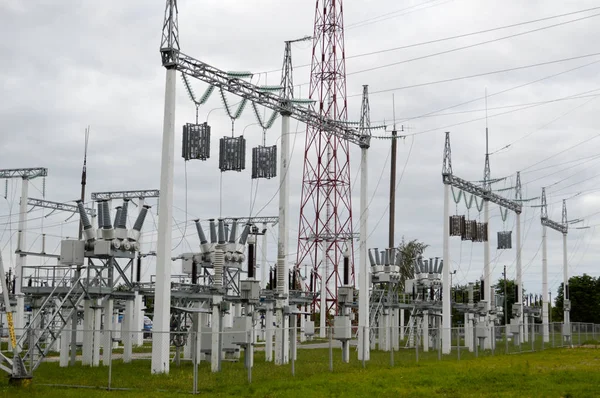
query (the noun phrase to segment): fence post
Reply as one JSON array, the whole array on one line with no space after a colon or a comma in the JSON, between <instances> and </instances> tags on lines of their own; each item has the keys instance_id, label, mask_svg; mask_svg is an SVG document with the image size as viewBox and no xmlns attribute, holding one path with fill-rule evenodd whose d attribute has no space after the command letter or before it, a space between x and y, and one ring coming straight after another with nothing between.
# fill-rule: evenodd
<instances>
[{"instance_id":1,"label":"fence post","mask_svg":"<svg viewBox=\"0 0 600 398\"><path fill-rule=\"evenodd\" d=\"M197 394L198 376L198 352L197 345L198 339L197 332L193 332L192 335L193 340L192 349L195 351L192 353L193 363L193 395Z\"/></svg>"},{"instance_id":2,"label":"fence post","mask_svg":"<svg viewBox=\"0 0 600 398\"><path fill-rule=\"evenodd\" d=\"M252 335L251 331L248 331L247 342L248 340L246 355L248 378L248 383L251 384L252 380L252 374L253 360L251 360L250 356L250 352L252 349Z\"/></svg>"},{"instance_id":3,"label":"fence post","mask_svg":"<svg viewBox=\"0 0 600 398\"><path fill-rule=\"evenodd\" d=\"M106 349L108 349L108 357L109 367L108 372L109 370L108 379L108 388L109 392L111 390L112 376L112 342L113 334L112 336L113 331L111 329L109 332L109 339L111 343Z\"/></svg>"},{"instance_id":4,"label":"fence post","mask_svg":"<svg viewBox=\"0 0 600 398\"><path fill-rule=\"evenodd\" d=\"M296 333L295 331L292 333L290 333L294 342L294 348L291 353L291 366L292 376L295 376L295 370L296 350L295 346L296 342ZM294 325L296 322L297 321L294 321Z\"/></svg>"},{"instance_id":5,"label":"fence post","mask_svg":"<svg viewBox=\"0 0 600 398\"><path fill-rule=\"evenodd\" d=\"M509 329L508 325L505 324L504 326L505 328L505 355L509 354L508 353L508 343Z\"/></svg>"},{"instance_id":6,"label":"fence post","mask_svg":"<svg viewBox=\"0 0 600 398\"><path fill-rule=\"evenodd\" d=\"M394 346L393 341L392 344L390 346L390 366L393 367L394 367ZM393 326L390 326L389 336L391 337L393 332Z\"/></svg>"},{"instance_id":7,"label":"fence post","mask_svg":"<svg viewBox=\"0 0 600 398\"><path fill-rule=\"evenodd\" d=\"M362 365L364 369L366 366L366 362L365 358L366 352L366 348L367 340L370 344L370 335L368 341L367 338L367 330L366 326L363 326L363 332L362 330L363 335L362 340L363 341L362 348Z\"/></svg>"},{"instance_id":8,"label":"fence post","mask_svg":"<svg viewBox=\"0 0 600 398\"><path fill-rule=\"evenodd\" d=\"M330 325L329 327L329 366L330 372L333 372L333 353L332 334L332 330Z\"/></svg>"},{"instance_id":9,"label":"fence post","mask_svg":"<svg viewBox=\"0 0 600 398\"><path fill-rule=\"evenodd\" d=\"M457 360L460 361L460 353L461 345L460 332L460 328L459 326L456 330L457 338Z\"/></svg>"}]
</instances>

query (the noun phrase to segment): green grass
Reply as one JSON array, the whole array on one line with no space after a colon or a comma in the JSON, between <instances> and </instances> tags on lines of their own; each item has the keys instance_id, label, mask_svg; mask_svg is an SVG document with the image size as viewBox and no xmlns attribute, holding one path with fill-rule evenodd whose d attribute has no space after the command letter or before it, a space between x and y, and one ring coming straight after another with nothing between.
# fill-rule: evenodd
<instances>
[{"instance_id":1,"label":"green grass","mask_svg":"<svg viewBox=\"0 0 600 398\"><path fill-rule=\"evenodd\" d=\"M198 387L202 396L307 397L391 397L404 396L427 397L435 396L454 397L476 397L483 396L506 397L597 397L600 383L600 350L592 348L548 349L544 351L517 355L493 355L483 351L478 359L465 350L459 362L455 353L438 361L436 352L420 353L419 363L415 363L415 351L403 350L394 353L395 367L390 367L390 353L374 351L364 370L352 350L350 364L342 363L340 351L334 350L334 371L329 372L328 349L299 350L295 377L291 373L291 365L279 366L265 362L263 352L256 353L251 385L247 381L247 372L242 362L223 362L221 373L211 373L208 362L199 366ZM112 388L131 388L131 391L107 391L108 367L93 368L78 366L71 368L61 368L55 363L44 363L36 370L32 386L22 389L8 386L6 381L0 384L0 395L14 397L143 397L168 397L191 393L193 380L192 365L183 361L179 368L172 363L169 375L150 375L150 360L138 360L128 364L115 360L112 367ZM42 384L86 385L105 389L84 389L50 386Z\"/></svg>"}]
</instances>

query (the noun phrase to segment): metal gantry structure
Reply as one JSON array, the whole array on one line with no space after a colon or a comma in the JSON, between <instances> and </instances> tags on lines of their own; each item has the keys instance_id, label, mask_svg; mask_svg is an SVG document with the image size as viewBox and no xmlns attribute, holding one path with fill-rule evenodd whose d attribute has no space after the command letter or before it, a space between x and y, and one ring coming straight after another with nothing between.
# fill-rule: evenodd
<instances>
[{"instance_id":1,"label":"metal gantry structure","mask_svg":"<svg viewBox=\"0 0 600 398\"><path fill-rule=\"evenodd\" d=\"M544 342L548 342L550 337L549 328L549 300L548 279L547 256L547 228L552 229L562 234L563 248L563 306L564 314L562 335L567 342L570 341L571 334L570 317L570 306L568 278L567 236L568 232L568 225L566 200L562 200L562 222L557 222L550 219L547 212L547 201L545 188L542 188L541 205L542 244L542 331Z\"/></svg>"},{"instance_id":2,"label":"metal gantry structure","mask_svg":"<svg viewBox=\"0 0 600 398\"><path fill-rule=\"evenodd\" d=\"M181 52L178 25L178 9L176 0L167 0L165 10L160 49L162 64L166 71L165 99L159 207L158 243L156 250L157 256L156 303L154 315L154 326L156 330L166 331L169 327L171 293L170 288L171 271L169 265L171 248L174 158L176 72L178 71L267 108L280 112L282 116L282 142L280 176L280 202L279 227L284 233L279 235L278 254L278 264L285 251L288 224L286 220L287 214L288 190L284 188L289 185L288 166L288 153L284 144L284 137L289 135L289 118L293 118L308 125L326 135L333 136L343 144L350 142L365 148L370 147L370 136L350 127L342 121L331 118L328 113L317 112L311 107L305 108L269 91L238 78ZM169 371L168 335L157 333L153 335L152 373L164 373ZM280 315L288 302L286 296L286 279L283 272L283 279L276 306L281 308ZM278 324L283 331L281 344L284 348L287 343L285 321L288 317L282 316ZM276 350L283 354L278 363L285 363L288 349ZM365 244L366 236L361 234L361 244ZM284 260L283 269L288 268Z\"/></svg>"},{"instance_id":3,"label":"metal gantry structure","mask_svg":"<svg viewBox=\"0 0 600 398\"><path fill-rule=\"evenodd\" d=\"M48 174L48 168L20 168L18 169L4 169L0 170L0 178L8 179L11 178L21 178L21 193L19 209L19 214L16 255L15 268L15 289L14 293L16 298L16 318L13 326L16 331L17 337L20 337L24 326L24 296L21 291L23 273L23 269L26 265L26 236L25 231L27 227L27 217L28 195L29 181L33 179L41 177L45 178Z\"/></svg>"},{"instance_id":4,"label":"metal gantry structure","mask_svg":"<svg viewBox=\"0 0 600 398\"><path fill-rule=\"evenodd\" d=\"M454 175L452 167L451 156L450 133L446 131L443 160L442 177L444 185L444 221L443 260L444 264L450 264L450 250L449 246L450 228L449 201L450 187L455 187L476 197L483 199L485 226L485 235L487 236L489 216L489 201L503 208L513 211L516 215L516 251L518 296L522 298L522 282L520 278L522 272L521 255L521 222L520 217L522 210L522 204L518 201L508 199L491 191L491 182L489 164L489 155L486 148L486 155L484 171L484 183L482 187ZM451 299L450 294L444 294L442 298L443 311L442 312L443 320L442 353L449 354L451 350ZM484 247L484 278L483 301L487 314L491 309L491 275L489 253L489 239L485 238ZM491 338L493 328L487 315L483 319L487 327L478 329L484 331L485 335L480 337L484 339L486 348L490 348L493 343ZM450 292L450 278L449 267L444 267L442 275L443 292ZM520 195L520 177L517 189L518 195ZM522 317L522 312L518 317Z\"/></svg>"}]
</instances>

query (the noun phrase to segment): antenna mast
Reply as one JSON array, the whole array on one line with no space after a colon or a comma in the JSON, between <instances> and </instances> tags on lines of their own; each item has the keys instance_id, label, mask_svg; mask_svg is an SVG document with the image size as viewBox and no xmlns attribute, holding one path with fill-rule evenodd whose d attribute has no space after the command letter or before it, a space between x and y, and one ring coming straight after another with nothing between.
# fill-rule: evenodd
<instances>
[{"instance_id":1,"label":"antenna mast","mask_svg":"<svg viewBox=\"0 0 600 398\"><path fill-rule=\"evenodd\" d=\"M82 170L81 183L81 193L80 198L82 202L85 202L85 191L87 179L87 154L89 138L90 130L90 125L85 130L85 136L84 157ZM83 227L82 221L80 219L78 237L80 240L82 239Z\"/></svg>"}]
</instances>

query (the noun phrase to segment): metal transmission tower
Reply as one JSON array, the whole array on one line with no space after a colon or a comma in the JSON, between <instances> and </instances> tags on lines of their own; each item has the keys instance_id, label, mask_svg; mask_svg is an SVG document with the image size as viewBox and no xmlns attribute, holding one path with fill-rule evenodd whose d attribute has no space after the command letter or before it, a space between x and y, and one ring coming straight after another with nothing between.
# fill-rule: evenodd
<instances>
[{"instance_id":1,"label":"metal transmission tower","mask_svg":"<svg viewBox=\"0 0 600 398\"><path fill-rule=\"evenodd\" d=\"M345 245L353 254L351 199L349 159L349 143L340 136L331 134L318 125L308 125L305 146L303 182L301 198L297 259L297 267L307 263L313 268L313 275L324 284L326 292L325 302L326 308L322 308L316 297L313 301L313 311L318 309L322 312L337 311L337 289L342 285L341 274L338 269L342 261ZM342 0L317 0L315 16L309 97L317 102L314 111L323 117L345 123L347 116L345 60ZM350 283L354 285L354 260L352 255L350 262Z\"/></svg>"},{"instance_id":2,"label":"metal transmission tower","mask_svg":"<svg viewBox=\"0 0 600 398\"><path fill-rule=\"evenodd\" d=\"M547 276L548 278L547 263L547 227L548 227L563 234L563 268L564 310L563 337L565 341L569 342L571 337L570 314L570 306L568 283L567 241L568 227L566 200L563 200L562 215L562 222L559 223L548 218L547 208L547 204L545 188L542 188L541 207L542 241L542 331L544 342L548 342L550 338L549 327L549 297Z\"/></svg>"}]
</instances>

